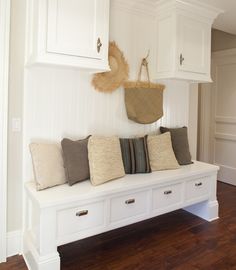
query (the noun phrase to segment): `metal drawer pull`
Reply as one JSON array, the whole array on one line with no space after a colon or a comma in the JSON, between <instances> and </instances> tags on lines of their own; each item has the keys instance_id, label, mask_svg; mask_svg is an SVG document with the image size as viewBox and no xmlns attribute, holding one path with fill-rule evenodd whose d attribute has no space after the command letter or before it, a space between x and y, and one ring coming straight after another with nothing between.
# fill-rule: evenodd
<instances>
[{"instance_id":1,"label":"metal drawer pull","mask_svg":"<svg viewBox=\"0 0 236 270\"><path fill-rule=\"evenodd\" d=\"M195 183L196 188L197 187L202 186L202 182L198 182L200 183Z\"/></svg>"},{"instance_id":2,"label":"metal drawer pull","mask_svg":"<svg viewBox=\"0 0 236 270\"><path fill-rule=\"evenodd\" d=\"M101 48L103 44L102 43L100 38L98 38L97 41L97 52L100 53Z\"/></svg>"},{"instance_id":3,"label":"metal drawer pull","mask_svg":"<svg viewBox=\"0 0 236 270\"><path fill-rule=\"evenodd\" d=\"M77 217L84 216L88 214L88 210L82 210L84 211L80 211L76 213L76 215Z\"/></svg>"},{"instance_id":4,"label":"metal drawer pull","mask_svg":"<svg viewBox=\"0 0 236 270\"><path fill-rule=\"evenodd\" d=\"M185 59L184 58L181 52L180 57L180 65L182 66Z\"/></svg>"},{"instance_id":5,"label":"metal drawer pull","mask_svg":"<svg viewBox=\"0 0 236 270\"><path fill-rule=\"evenodd\" d=\"M135 203L135 199L129 199L124 202L127 204L131 204Z\"/></svg>"},{"instance_id":6,"label":"metal drawer pull","mask_svg":"<svg viewBox=\"0 0 236 270\"><path fill-rule=\"evenodd\" d=\"M167 195L172 194L172 191L170 190L166 191L164 191L164 194Z\"/></svg>"}]
</instances>

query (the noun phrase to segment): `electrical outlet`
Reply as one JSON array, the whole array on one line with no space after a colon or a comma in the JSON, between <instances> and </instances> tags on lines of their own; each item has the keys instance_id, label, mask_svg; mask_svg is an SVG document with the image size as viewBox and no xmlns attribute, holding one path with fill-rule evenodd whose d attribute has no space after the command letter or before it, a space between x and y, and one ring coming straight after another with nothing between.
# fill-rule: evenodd
<instances>
[{"instance_id":1,"label":"electrical outlet","mask_svg":"<svg viewBox=\"0 0 236 270\"><path fill-rule=\"evenodd\" d=\"M12 118L12 132L21 132L21 119L19 118Z\"/></svg>"}]
</instances>

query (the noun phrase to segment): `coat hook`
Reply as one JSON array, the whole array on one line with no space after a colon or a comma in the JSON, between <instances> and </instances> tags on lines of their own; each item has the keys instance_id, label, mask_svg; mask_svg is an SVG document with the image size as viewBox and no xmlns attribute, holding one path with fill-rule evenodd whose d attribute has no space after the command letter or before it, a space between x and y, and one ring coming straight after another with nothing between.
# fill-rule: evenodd
<instances>
[{"instance_id":1,"label":"coat hook","mask_svg":"<svg viewBox=\"0 0 236 270\"><path fill-rule=\"evenodd\" d=\"M147 58L148 58L150 53L150 49L149 49L146 57L142 59L142 64L143 66L147 66L148 64Z\"/></svg>"},{"instance_id":2,"label":"coat hook","mask_svg":"<svg viewBox=\"0 0 236 270\"><path fill-rule=\"evenodd\" d=\"M150 53L150 49L149 48L147 55L144 59L148 60L146 59L148 58Z\"/></svg>"}]
</instances>

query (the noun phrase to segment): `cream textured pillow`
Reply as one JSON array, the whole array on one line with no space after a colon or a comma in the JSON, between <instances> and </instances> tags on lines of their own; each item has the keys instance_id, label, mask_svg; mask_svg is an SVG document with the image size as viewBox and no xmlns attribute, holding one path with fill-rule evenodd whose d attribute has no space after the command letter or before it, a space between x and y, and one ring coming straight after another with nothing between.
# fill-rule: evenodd
<instances>
[{"instance_id":1,"label":"cream textured pillow","mask_svg":"<svg viewBox=\"0 0 236 270\"><path fill-rule=\"evenodd\" d=\"M32 158L36 187L37 190L41 190L58 185L65 184L66 180L65 172L63 162L62 151L59 145L55 144L37 143L30 143L30 150Z\"/></svg>"},{"instance_id":2,"label":"cream textured pillow","mask_svg":"<svg viewBox=\"0 0 236 270\"><path fill-rule=\"evenodd\" d=\"M110 137L90 136L88 144L88 152L90 172L90 179L93 185L99 185L108 181L121 177L125 175L119 139L118 137Z\"/></svg>"},{"instance_id":3,"label":"cream textured pillow","mask_svg":"<svg viewBox=\"0 0 236 270\"><path fill-rule=\"evenodd\" d=\"M150 136L149 135L147 141L151 170L154 171L172 169L176 169L180 167L176 159L175 155L173 151L171 140L170 132L165 133L160 135Z\"/></svg>"}]
</instances>

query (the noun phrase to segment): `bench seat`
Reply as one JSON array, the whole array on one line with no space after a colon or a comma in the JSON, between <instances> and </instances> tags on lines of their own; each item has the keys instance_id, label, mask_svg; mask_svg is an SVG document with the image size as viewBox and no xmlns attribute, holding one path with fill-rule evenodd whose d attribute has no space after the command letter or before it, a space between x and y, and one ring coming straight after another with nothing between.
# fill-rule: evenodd
<instances>
[{"instance_id":1,"label":"bench seat","mask_svg":"<svg viewBox=\"0 0 236 270\"><path fill-rule=\"evenodd\" d=\"M34 182L29 182L25 184L26 196L27 200L26 205L26 215L24 239L24 256L29 268L35 270L60 270L60 260L57 250L57 246L79 240L94 235L124 226L182 208L208 221L214 220L218 218L218 204L216 196L216 187L218 166L195 161L192 165L183 166L179 169L154 172L149 174L143 174L127 175L123 178L108 182L99 186L92 186L89 180L70 186L66 184L41 191L36 191Z\"/></svg>"}]
</instances>

